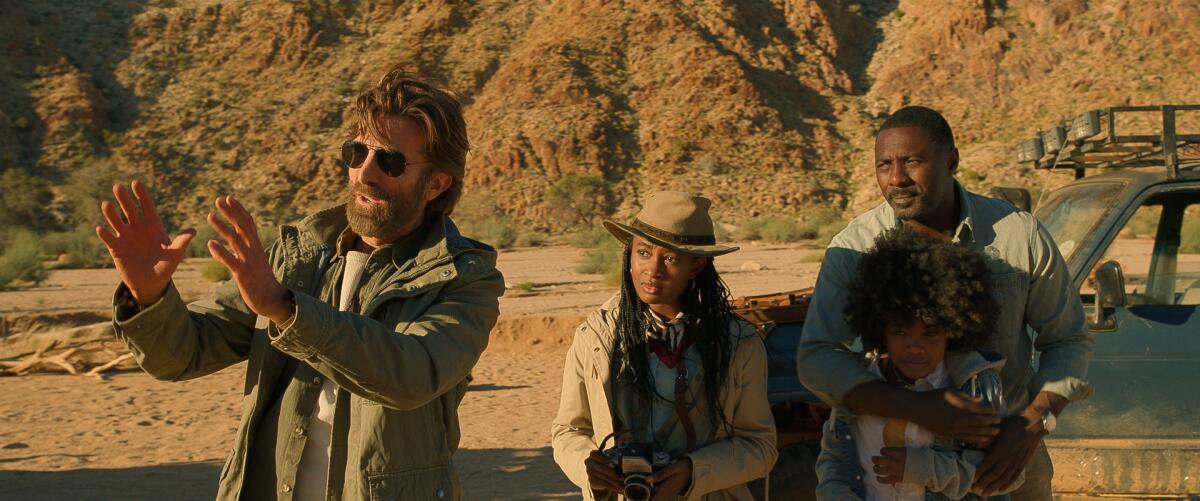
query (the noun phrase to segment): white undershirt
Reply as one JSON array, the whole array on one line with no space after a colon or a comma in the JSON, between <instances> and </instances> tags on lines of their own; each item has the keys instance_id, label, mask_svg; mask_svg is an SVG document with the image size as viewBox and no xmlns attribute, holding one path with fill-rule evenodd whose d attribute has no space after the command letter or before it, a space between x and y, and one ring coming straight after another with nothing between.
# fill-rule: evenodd
<instances>
[{"instance_id":1,"label":"white undershirt","mask_svg":"<svg viewBox=\"0 0 1200 501\"><path fill-rule=\"evenodd\" d=\"M880 455L880 451L885 447L883 434L888 418L863 414L856 419L853 431L859 459L863 472L862 478L865 488L866 500L871 501L921 501L925 499L925 486L901 482L893 486L879 483L874 472L872 457ZM927 376L916 381L911 389L918 391L925 391L947 387L950 383L944 362L940 362L936 368ZM905 447L930 447L934 439L932 433L908 421L905 426ZM882 376L877 359L871 362L869 369L878 376Z\"/></svg>"},{"instance_id":2,"label":"white undershirt","mask_svg":"<svg viewBox=\"0 0 1200 501\"><path fill-rule=\"evenodd\" d=\"M327 478L331 449L332 427L336 405L337 385L328 378L323 378L323 384L313 412L308 435L297 470L293 501L319 501L325 499ZM359 251L350 251L347 255L341 286L339 309L345 311L349 308L369 255Z\"/></svg>"}]
</instances>

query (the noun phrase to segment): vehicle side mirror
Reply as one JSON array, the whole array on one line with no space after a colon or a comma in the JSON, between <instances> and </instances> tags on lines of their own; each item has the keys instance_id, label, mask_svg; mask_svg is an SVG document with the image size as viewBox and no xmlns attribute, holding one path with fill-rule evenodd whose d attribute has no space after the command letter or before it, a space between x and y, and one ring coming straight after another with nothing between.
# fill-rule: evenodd
<instances>
[{"instance_id":1,"label":"vehicle side mirror","mask_svg":"<svg viewBox=\"0 0 1200 501\"><path fill-rule=\"evenodd\" d=\"M989 194L992 197L1007 201L1019 209L1030 213L1032 209L1032 198L1031 193L1027 189L1016 187L992 187Z\"/></svg>"},{"instance_id":2,"label":"vehicle side mirror","mask_svg":"<svg viewBox=\"0 0 1200 501\"><path fill-rule=\"evenodd\" d=\"M1126 306L1127 302L1125 291L1125 281L1121 265L1116 261L1107 261L1096 268L1094 276L1095 302L1091 326L1093 330L1112 330L1116 328L1115 320L1112 315L1114 308Z\"/></svg>"}]
</instances>

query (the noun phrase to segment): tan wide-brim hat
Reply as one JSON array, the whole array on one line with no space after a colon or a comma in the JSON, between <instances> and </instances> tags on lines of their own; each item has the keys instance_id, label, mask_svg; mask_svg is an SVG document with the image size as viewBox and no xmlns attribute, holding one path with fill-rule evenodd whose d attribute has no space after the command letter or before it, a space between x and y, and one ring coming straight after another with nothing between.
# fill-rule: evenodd
<instances>
[{"instance_id":1,"label":"tan wide-brim hat","mask_svg":"<svg viewBox=\"0 0 1200 501\"><path fill-rule=\"evenodd\" d=\"M603 222L605 228L619 240L626 244L636 235L662 247L681 253L705 257L719 256L736 251L738 247L718 245L715 239L713 222L708 212L712 202L704 197L682 192L662 191L649 194L646 198L642 209L628 226L608 219Z\"/></svg>"}]
</instances>

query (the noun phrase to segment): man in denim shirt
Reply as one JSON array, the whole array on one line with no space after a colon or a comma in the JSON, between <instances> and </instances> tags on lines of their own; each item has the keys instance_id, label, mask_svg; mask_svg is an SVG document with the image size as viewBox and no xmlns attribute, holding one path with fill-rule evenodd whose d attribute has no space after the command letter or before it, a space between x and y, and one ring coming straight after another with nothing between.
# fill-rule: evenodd
<instances>
[{"instance_id":1,"label":"man in denim shirt","mask_svg":"<svg viewBox=\"0 0 1200 501\"><path fill-rule=\"evenodd\" d=\"M1016 499L1051 499L1052 466L1043 441L1068 403L1085 399L1092 392L1085 379L1092 346L1077 291L1073 290L1070 275L1052 238L1032 215L1003 202L968 192L952 178L960 160L949 125L935 110L909 106L898 111L881 126L875 142L875 174L886 202L855 219L832 240L824 259L798 351L798 373L804 385L843 413L861 413L909 420L939 435L966 441L994 440L974 480L977 491L993 492L1015 480L1027 465L1028 471L1024 486L1012 495ZM848 285L860 255L871 247L878 235L902 223L917 231L968 246L989 255L994 293L1001 305L1000 324L988 348L1006 355L1008 362L1000 373L1011 416L995 416L986 405L950 389L919 393L889 386L859 363L848 347L858 336L843 319ZM1033 366L1034 349L1041 355L1035 372ZM1027 334L1027 325L1036 335Z\"/></svg>"}]
</instances>

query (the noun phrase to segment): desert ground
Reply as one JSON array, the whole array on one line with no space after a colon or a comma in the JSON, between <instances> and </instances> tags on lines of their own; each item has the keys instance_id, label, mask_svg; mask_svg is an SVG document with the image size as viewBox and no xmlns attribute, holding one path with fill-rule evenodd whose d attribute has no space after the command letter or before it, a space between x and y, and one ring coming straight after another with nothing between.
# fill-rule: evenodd
<instances>
[{"instance_id":1,"label":"desert ground","mask_svg":"<svg viewBox=\"0 0 1200 501\"><path fill-rule=\"evenodd\" d=\"M221 465L232 444L239 413L245 364L237 364L209 377L178 383L159 382L136 370L121 371L104 379L48 373L0 379L0 499L212 499ZM490 345L474 371L474 380L460 410L464 436L456 459L468 499L547 499L578 498L576 491L553 463L549 446L549 425L557 407L564 354L573 329L583 316L615 293L600 276L579 274L573 270L585 251L569 247L546 247L502 251L498 264L511 288L501 301L502 317ZM37 288L0 292L0 313L11 330L33 330L47 333L82 324L102 322L110 315L111 293L118 280L114 270L56 270ZM716 264L735 295L751 295L808 287L815 281L821 249L814 244L773 245L746 243L739 252L718 259ZM202 298L216 286L200 277L198 261L187 261L175 275L184 298ZM14 349L12 338L0 335L0 349Z\"/></svg>"}]
</instances>

